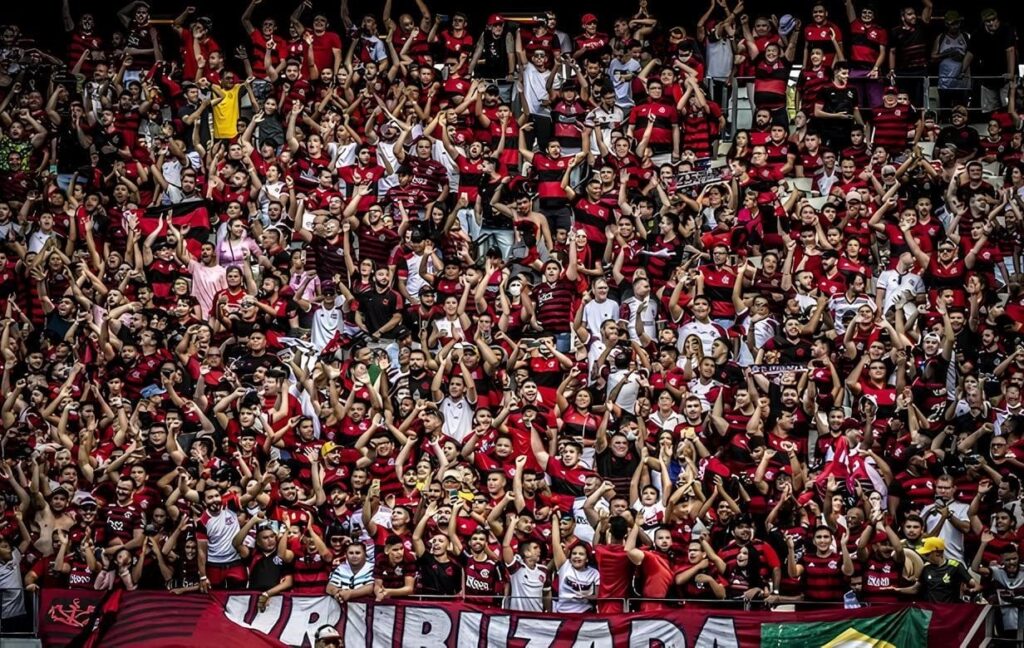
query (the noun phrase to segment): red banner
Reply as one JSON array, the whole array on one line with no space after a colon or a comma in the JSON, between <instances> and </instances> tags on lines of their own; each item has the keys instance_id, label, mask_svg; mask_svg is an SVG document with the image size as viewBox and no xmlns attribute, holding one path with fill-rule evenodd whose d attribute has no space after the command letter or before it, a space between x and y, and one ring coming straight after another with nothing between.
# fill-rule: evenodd
<instances>
[{"instance_id":1,"label":"red banner","mask_svg":"<svg viewBox=\"0 0 1024 648\"><path fill-rule=\"evenodd\" d=\"M858 627L862 638L872 633L873 621L881 630L898 628L907 610L905 606L877 606L852 610L836 609L792 612L749 612L693 606L646 613L607 615L538 614L513 612L453 602L355 602L343 607L327 596L279 596L272 598L265 612L257 609L257 593L218 593L177 596L163 592L125 592L112 623L102 626L89 620L99 609L100 598L92 592L58 591L44 592L40 631L45 646L66 646L73 635L81 633L104 648L151 648L182 647L253 648L313 645L317 628L331 624L343 634L347 648L467 648L505 647L512 648L649 648L708 646L744 648L765 645L768 627L780 638L798 626L801 633L834 631L837 622L844 628ZM988 606L966 605L919 605L916 619L927 624L927 645L975 647L983 643Z\"/></svg>"}]
</instances>

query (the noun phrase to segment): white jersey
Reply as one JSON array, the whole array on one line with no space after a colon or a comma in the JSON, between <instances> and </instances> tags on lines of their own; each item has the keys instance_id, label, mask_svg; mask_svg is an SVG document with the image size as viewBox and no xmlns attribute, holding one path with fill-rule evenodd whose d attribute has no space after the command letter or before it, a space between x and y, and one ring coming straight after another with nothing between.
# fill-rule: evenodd
<instances>
[{"instance_id":1,"label":"white jersey","mask_svg":"<svg viewBox=\"0 0 1024 648\"><path fill-rule=\"evenodd\" d=\"M472 404L464 397L454 400L446 396L439 404L439 409L444 417L443 433L455 440L460 444L472 433L472 421L475 410Z\"/></svg>"},{"instance_id":2,"label":"white jersey","mask_svg":"<svg viewBox=\"0 0 1024 648\"><path fill-rule=\"evenodd\" d=\"M726 331L719 325L710 320L706 322L701 322L695 319L692 319L679 327L677 336L680 350L682 350L682 346L689 335L696 335L701 341L705 357L712 356L712 346L714 341L720 338L727 337Z\"/></svg>"},{"instance_id":3,"label":"white jersey","mask_svg":"<svg viewBox=\"0 0 1024 648\"><path fill-rule=\"evenodd\" d=\"M573 567L570 561L566 560L558 571L558 595L553 604L553 611L561 613L581 613L593 611L593 602L585 597L595 595L600 581L600 575L597 569L587 566L580 570Z\"/></svg>"},{"instance_id":4,"label":"white jersey","mask_svg":"<svg viewBox=\"0 0 1024 648\"><path fill-rule=\"evenodd\" d=\"M345 297L338 294L335 298L335 308L329 308L322 306L315 307L311 324L311 343L319 353L328 345L338 330L343 329L343 319L342 306Z\"/></svg>"},{"instance_id":5,"label":"white jersey","mask_svg":"<svg viewBox=\"0 0 1024 648\"><path fill-rule=\"evenodd\" d=\"M420 273L420 264L422 260L422 256L414 253L406 260L408 270L408 274L406 280L406 287L408 294L414 296L418 295L421 288L427 284ZM432 274L436 272L433 261L433 254L427 263L427 272Z\"/></svg>"},{"instance_id":6,"label":"white jersey","mask_svg":"<svg viewBox=\"0 0 1024 648\"><path fill-rule=\"evenodd\" d=\"M531 569L526 565L521 556L516 555L512 563L505 563L509 573L510 592L506 602L506 609L518 611L543 612L543 594L545 589L549 587L547 568L541 563Z\"/></svg>"},{"instance_id":7,"label":"white jersey","mask_svg":"<svg viewBox=\"0 0 1024 648\"><path fill-rule=\"evenodd\" d=\"M649 296L641 300L631 297L621 304L627 308L627 314L625 318L628 323L628 331L630 340L635 342L639 339L636 332L636 320L641 303L647 303L646 308L640 318L646 335L653 339L657 339L657 332L656 323L658 315L659 307L658 301Z\"/></svg>"},{"instance_id":8,"label":"white jersey","mask_svg":"<svg viewBox=\"0 0 1024 648\"><path fill-rule=\"evenodd\" d=\"M925 285L920 275L911 272L901 273L896 270L885 270L878 277L876 289L884 289L883 313L887 313L893 307L900 296L905 294L908 298L908 305L904 306L905 314L909 317L908 309L916 296L925 294Z\"/></svg>"},{"instance_id":9,"label":"white jersey","mask_svg":"<svg viewBox=\"0 0 1024 648\"><path fill-rule=\"evenodd\" d=\"M232 542L240 527L237 516L227 509L222 508L216 517L207 511L199 519L200 526L199 537L207 539L207 563L218 564L230 563L241 559Z\"/></svg>"},{"instance_id":10,"label":"white jersey","mask_svg":"<svg viewBox=\"0 0 1024 648\"><path fill-rule=\"evenodd\" d=\"M848 324L856 315L857 311L863 306L869 306L874 312L876 303L865 295L858 295L853 300L848 299L845 292L832 298L829 303L829 310L833 320L836 334L840 336L844 335Z\"/></svg>"}]
</instances>

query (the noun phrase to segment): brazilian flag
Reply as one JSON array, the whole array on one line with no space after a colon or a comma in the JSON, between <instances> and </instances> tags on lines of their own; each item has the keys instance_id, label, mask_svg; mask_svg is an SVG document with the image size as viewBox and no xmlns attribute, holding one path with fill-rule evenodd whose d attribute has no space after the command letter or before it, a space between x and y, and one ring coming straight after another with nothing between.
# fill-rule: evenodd
<instances>
[{"instance_id":1,"label":"brazilian flag","mask_svg":"<svg viewBox=\"0 0 1024 648\"><path fill-rule=\"evenodd\" d=\"M761 626L761 646L782 648L807 647L836 648L926 648L928 627L931 617L930 611L913 608L908 608L899 612L874 617L854 618L838 621L779 623L766 623Z\"/></svg>"}]
</instances>

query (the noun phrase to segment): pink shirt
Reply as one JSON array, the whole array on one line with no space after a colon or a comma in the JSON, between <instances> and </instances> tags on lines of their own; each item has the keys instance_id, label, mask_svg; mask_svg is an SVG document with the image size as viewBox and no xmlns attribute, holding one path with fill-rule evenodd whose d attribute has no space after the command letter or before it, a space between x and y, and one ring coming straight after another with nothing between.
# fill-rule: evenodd
<instances>
[{"instance_id":1,"label":"pink shirt","mask_svg":"<svg viewBox=\"0 0 1024 648\"><path fill-rule=\"evenodd\" d=\"M209 318L214 305L214 297L216 293L227 288L225 268L219 265L207 266L193 259L188 266L192 276L192 296L198 301L203 318Z\"/></svg>"}]
</instances>

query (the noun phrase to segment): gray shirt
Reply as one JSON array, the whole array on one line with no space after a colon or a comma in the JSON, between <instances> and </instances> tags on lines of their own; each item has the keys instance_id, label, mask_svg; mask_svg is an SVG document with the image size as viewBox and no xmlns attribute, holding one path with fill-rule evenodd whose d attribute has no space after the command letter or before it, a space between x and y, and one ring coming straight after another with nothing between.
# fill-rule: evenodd
<instances>
[{"instance_id":1,"label":"gray shirt","mask_svg":"<svg viewBox=\"0 0 1024 648\"><path fill-rule=\"evenodd\" d=\"M20 567L22 555L18 548L13 548L11 560L5 563L0 561L0 601L2 605L0 609L0 618L9 619L25 614L23 583Z\"/></svg>"}]
</instances>

